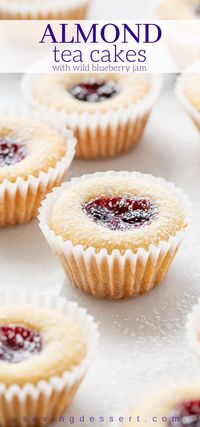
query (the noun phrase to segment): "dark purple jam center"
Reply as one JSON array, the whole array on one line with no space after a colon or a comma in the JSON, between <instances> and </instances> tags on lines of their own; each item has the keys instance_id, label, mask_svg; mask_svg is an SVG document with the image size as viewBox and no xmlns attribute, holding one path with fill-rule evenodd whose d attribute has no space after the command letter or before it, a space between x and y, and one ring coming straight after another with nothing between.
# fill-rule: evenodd
<instances>
[{"instance_id":1,"label":"dark purple jam center","mask_svg":"<svg viewBox=\"0 0 200 427\"><path fill-rule=\"evenodd\" d=\"M119 230L124 231L128 229L134 228L138 228L151 222L155 218L157 211L156 204L145 198L119 197L111 198L105 197L101 197L101 198L93 200L83 205L83 211L96 222L101 224L113 230Z\"/></svg>"},{"instance_id":2,"label":"dark purple jam center","mask_svg":"<svg viewBox=\"0 0 200 427\"><path fill-rule=\"evenodd\" d=\"M27 153L26 151L26 147L23 145L17 143L11 142L5 139L0 139L0 167L8 166L13 165L21 161L25 158Z\"/></svg>"},{"instance_id":3,"label":"dark purple jam center","mask_svg":"<svg viewBox=\"0 0 200 427\"><path fill-rule=\"evenodd\" d=\"M196 6L195 10L195 14L199 16L200 18L200 4Z\"/></svg>"},{"instance_id":4,"label":"dark purple jam center","mask_svg":"<svg viewBox=\"0 0 200 427\"><path fill-rule=\"evenodd\" d=\"M169 427L200 427L200 400L195 400L197 401L186 401L180 404L173 412L170 416L170 421L168 424Z\"/></svg>"},{"instance_id":5,"label":"dark purple jam center","mask_svg":"<svg viewBox=\"0 0 200 427\"><path fill-rule=\"evenodd\" d=\"M0 326L0 360L12 363L18 363L28 358L32 355L41 352L42 348L42 338L39 333L21 326L17 326Z\"/></svg>"},{"instance_id":6,"label":"dark purple jam center","mask_svg":"<svg viewBox=\"0 0 200 427\"><path fill-rule=\"evenodd\" d=\"M69 93L78 100L81 101L90 102L94 103L104 101L109 99L116 95L118 92L118 88L115 82L111 81L106 81L108 82L99 82L81 83L74 86L70 89L69 88Z\"/></svg>"}]
</instances>

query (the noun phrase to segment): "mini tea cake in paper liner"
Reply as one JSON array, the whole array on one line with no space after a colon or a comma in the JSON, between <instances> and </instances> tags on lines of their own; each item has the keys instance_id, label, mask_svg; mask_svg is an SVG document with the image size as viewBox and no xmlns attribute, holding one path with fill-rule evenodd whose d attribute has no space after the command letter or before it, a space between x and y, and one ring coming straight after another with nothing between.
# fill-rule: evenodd
<instances>
[{"instance_id":1,"label":"mini tea cake in paper liner","mask_svg":"<svg viewBox=\"0 0 200 427\"><path fill-rule=\"evenodd\" d=\"M56 202L64 192L68 188L73 185L95 177L119 175L123 177L130 178L136 177L142 180L148 179L149 183L156 183L165 189L169 190L176 197L178 206L183 210L185 218L185 223L188 224L189 203L187 198L180 189L162 179L156 178L150 175L145 175L133 172L108 172L82 176L81 178L75 178L49 194L42 204L39 215L40 227L52 250L59 259L65 271L75 286L81 290L94 296L116 299L124 297L136 296L149 291L160 283L165 276L176 254L185 234L185 227L172 236L166 241L160 241L158 245L151 244L149 250L146 250L141 247L134 253L130 248L121 253L119 249L113 249L110 254L105 248L98 251L93 247L84 248L82 243L75 245L69 240L64 240L60 235L56 235L51 228L50 224L52 211Z\"/></svg>"},{"instance_id":2,"label":"mini tea cake in paper liner","mask_svg":"<svg viewBox=\"0 0 200 427\"><path fill-rule=\"evenodd\" d=\"M34 307L50 309L67 316L69 319L73 320L80 329L86 343L86 355L79 365L76 366L69 371L60 376L55 376L48 380L41 380L38 384L34 385L30 383L21 386L14 384L8 387L0 382L0 423L2 427L9 427L13 424L18 427L23 427L24 423L28 426L36 425L39 426L44 426L44 418L46 426L54 420L61 416L71 402L91 363L97 347L98 335L97 327L92 316L88 315L85 309L79 308L76 303L67 301L63 298L55 298L55 296L44 295L30 292L13 291L9 292L0 293L0 307L16 305L29 305ZM37 423L33 423L33 418L37 419ZM23 418L26 418L26 423Z\"/></svg>"},{"instance_id":3,"label":"mini tea cake in paper liner","mask_svg":"<svg viewBox=\"0 0 200 427\"><path fill-rule=\"evenodd\" d=\"M85 19L89 8L90 0L44 0L46 1L38 0L0 0L0 19L7 20L47 20L51 19L56 20L64 19L69 20L80 20Z\"/></svg>"},{"instance_id":4,"label":"mini tea cake in paper liner","mask_svg":"<svg viewBox=\"0 0 200 427\"><path fill-rule=\"evenodd\" d=\"M151 76L146 74L144 79L149 86L143 97L135 102L130 99L125 107L120 101L120 97L123 92L123 87L119 96L113 97L113 107L109 107L105 112L103 107L109 101L94 103L78 102L84 107L78 112L78 104L72 106L70 114L61 109L65 123L68 128L72 129L78 141L76 152L77 157L90 159L114 157L130 149L135 146L141 138L151 112L160 93L162 80L159 75ZM28 74L23 78L22 85L22 90L25 97L31 106L38 109L42 106L49 111L57 112L57 109L40 102L33 93L34 84L40 76ZM89 77L83 74L80 78L85 79ZM113 74L113 79L116 79L117 74ZM110 74L106 74L107 78L111 78ZM97 72L96 77L100 76Z\"/></svg>"},{"instance_id":5,"label":"mini tea cake in paper liner","mask_svg":"<svg viewBox=\"0 0 200 427\"><path fill-rule=\"evenodd\" d=\"M19 117L32 119L41 124L45 124L59 132L66 140L66 155L60 159L54 167L50 167L47 172L40 171L39 175L37 177L30 174L27 179L19 176L14 183L5 178L0 185L0 226L5 226L10 225L21 224L29 221L37 216L38 210L42 200L45 196L47 192L51 191L53 187L60 185L73 159L75 152L76 141L71 131L67 130L59 117L40 111L39 113L21 109L13 109L0 112L0 117L7 119L10 117Z\"/></svg>"}]
</instances>

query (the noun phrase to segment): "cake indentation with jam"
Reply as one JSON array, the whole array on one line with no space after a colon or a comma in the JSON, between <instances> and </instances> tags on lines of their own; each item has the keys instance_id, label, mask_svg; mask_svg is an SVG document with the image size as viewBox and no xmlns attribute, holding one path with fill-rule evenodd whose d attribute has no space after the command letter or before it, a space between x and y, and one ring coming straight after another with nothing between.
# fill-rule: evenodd
<instances>
[{"instance_id":1,"label":"cake indentation with jam","mask_svg":"<svg viewBox=\"0 0 200 427\"><path fill-rule=\"evenodd\" d=\"M156 216L157 212L157 207L155 203L150 200L146 198L138 197L133 197L125 196L123 197L115 197L111 198L107 197L102 197L88 202L83 205L83 211L94 221L102 225L107 227L112 230L119 230L124 231L128 229L134 228L138 228L147 224L153 221Z\"/></svg>"},{"instance_id":2,"label":"cake indentation with jam","mask_svg":"<svg viewBox=\"0 0 200 427\"><path fill-rule=\"evenodd\" d=\"M27 153L27 148L23 145L16 142L13 142L6 139L0 139L0 167L9 166L13 165L21 161L26 157Z\"/></svg>"},{"instance_id":3,"label":"cake indentation with jam","mask_svg":"<svg viewBox=\"0 0 200 427\"><path fill-rule=\"evenodd\" d=\"M68 90L71 95L75 98L80 101L89 102L93 103L105 101L110 99L116 95L118 93L119 89L116 83L115 82L110 80L110 81L105 82L107 81L98 82L94 81L88 82L82 82L78 84L75 85L69 89Z\"/></svg>"},{"instance_id":4,"label":"cake indentation with jam","mask_svg":"<svg viewBox=\"0 0 200 427\"><path fill-rule=\"evenodd\" d=\"M11 363L19 363L35 354L40 353L42 349L42 339L41 335L37 332L22 326L18 325L4 325L0 327L0 360Z\"/></svg>"}]
</instances>

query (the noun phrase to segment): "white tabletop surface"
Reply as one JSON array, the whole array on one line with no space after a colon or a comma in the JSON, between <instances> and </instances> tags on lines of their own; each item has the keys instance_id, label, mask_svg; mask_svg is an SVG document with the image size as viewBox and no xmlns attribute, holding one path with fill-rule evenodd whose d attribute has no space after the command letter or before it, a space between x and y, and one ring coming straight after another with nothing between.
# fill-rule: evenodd
<instances>
[{"instance_id":1,"label":"white tabletop surface","mask_svg":"<svg viewBox=\"0 0 200 427\"><path fill-rule=\"evenodd\" d=\"M85 161L75 160L70 171L70 176L78 176L84 173L107 170L137 170L163 177L182 187L190 197L194 210L191 229L177 256L167 277L159 288L144 296L133 299L118 301L106 301L96 299L81 293L66 281L61 292L72 300L76 300L81 306L85 306L98 322L101 335L98 354L90 370L66 415L66 424L58 423L54 426L70 425L68 417L75 416L74 426L118 426L117 417L113 423L100 423L98 417L119 416L130 415L130 410L138 400L155 387L163 387L167 383L173 383L197 376L199 369L198 363L189 350L185 336L185 323L187 314L200 295L200 252L199 237L200 233L199 214L200 203L199 186L200 137L191 121L175 98L172 86L167 84L150 119L143 138L138 146L132 151L115 159L98 161ZM38 227L37 220L25 225L1 230L0 261L0 288L11 286L49 292L58 293L64 281L63 272L57 260L53 255ZM126 18L133 12L133 18L146 17L146 4L151 5L149 0L100 1L92 8L91 17L106 18ZM19 87L19 76L4 75L0 77L0 105L11 104L21 102ZM87 420L90 416L97 418L93 424ZM78 417L85 415L85 422L79 422Z\"/></svg>"},{"instance_id":2,"label":"white tabletop surface","mask_svg":"<svg viewBox=\"0 0 200 427\"><path fill-rule=\"evenodd\" d=\"M185 324L187 312L200 295L200 257L199 234L200 230L199 215L200 198L199 193L199 170L200 146L199 135L191 121L175 98L172 87L167 84L150 119L143 138L140 143L133 151L112 160L92 161L75 160L70 171L70 176L77 176L85 173L104 170L138 170L161 176L183 188L190 197L194 208L192 226L187 238L183 244L167 277L159 288L144 296L120 301L99 300L83 294L66 282L62 291L70 300L76 300L81 306L85 306L95 317L99 325L101 336L98 354L73 403L65 416L105 416L117 414L125 416L140 397L149 389L159 384L163 387L166 382L176 382L198 373L198 363L190 353L185 337ZM26 225L1 230L0 263L0 287L13 286L57 293L63 282L63 273L57 260L52 254L38 227L37 220ZM6 75L0 77L0 101L2 105L21 102L18 84L19 76ZM90 422L80 423L76 420L75 426L83 425L90 426ZM105 426L114 425L107 422ZM98 421L92 425L100 425Z\"/></svg>"}]
</instances>

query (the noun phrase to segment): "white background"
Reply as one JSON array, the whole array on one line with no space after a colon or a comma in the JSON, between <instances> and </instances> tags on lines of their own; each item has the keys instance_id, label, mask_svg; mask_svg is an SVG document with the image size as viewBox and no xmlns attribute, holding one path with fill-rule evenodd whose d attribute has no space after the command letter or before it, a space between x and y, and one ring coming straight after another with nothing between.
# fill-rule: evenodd
<instances>
[{"instance_id":1,"label":"white background","mask_svg":"<svg viewBox=\"0 0 200 427\"><path fill-rule=\"evenodd\" d=\"M136 402L157 387L163 388L168 383L177 383L188 378L190 382L199 375L199 365L191 353L185 337L185 323L187 314L200 295L200 258L199 235L200 231L199 216L200 198L199 194L200 156L200 146L199 135L193 124L176 99L173 90L173 82L167 81L156 107L151 117L142 140L134 150L113 160L91 161L75 160L70 171L70 176L77 176L86 173L103 170L138 170L164 177L182 187L189 196L193 204L193 214L191 230L181 248L167 277L159 288L144 296L133 299L118 301L109 301L99 300L83 294L73 288L71 284L65 282L62 293L86 307L96 317L101 334L98 354L73 403L66 413L68 417L85 415L86 419L85 423L75 422L75 426L105 425L117 427L119 423L88 423L87 416L129 415ZM59 264L52 254L39 229L36 221L27 225L1 230L0 263L0 278L1 287L16 286L20 289L24 287L44 291L56 293L63 282L63 273ZM101 18L116 18L129 17L134 11L134 17L139 16L145 17L146 4L149 0L128 1L128 0L99 1L99 5L90 15ZM22 102L19 87L19 76L0 76L0 103L2 105ZM65 425L71 425L66 421Z\"/></svg>"}]
</instances>

